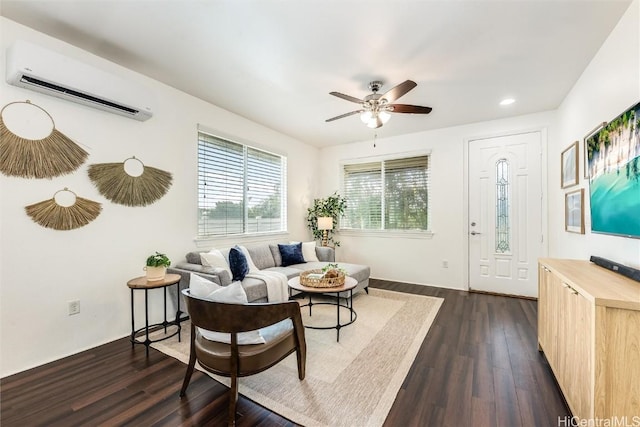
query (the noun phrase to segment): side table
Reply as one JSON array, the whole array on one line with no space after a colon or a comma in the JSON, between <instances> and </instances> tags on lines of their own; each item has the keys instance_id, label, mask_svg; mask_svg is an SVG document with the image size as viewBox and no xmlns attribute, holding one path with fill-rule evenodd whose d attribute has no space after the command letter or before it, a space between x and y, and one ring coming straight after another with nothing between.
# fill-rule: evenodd
<instances>
[{"instance_id":1,"label":"side table","mask_svg":"<svg viewBox=\"0 0 640 427\"><path fill-rule=\"evenodd\" d=\"M132 347L136 344L145 344L147 357L149 352L149 344L160 341L173 337L177 334L179 342L181 338L180 309L179 286L177 286L180 280L180 275L176 274L166 274L163 280L150 281L144 276L135 278L128 281L126 285L130 288L131 296L131 334L130 339ZM158 289L161 288L164 290L164 320L163 322L150 325L148 313L148 291L151 289ZM145 326L136 330L135 327L134 301L134 290L144 290L145 306ZM176 284L176 291L178 298L176 317L174 321L167 321L167 288ZM157 326L164 327L165 334L161 339L151 340L149 337L149 329ZM176 331L167 336L167 326L177 326ZM144 330L145 341L142 341L136 338Z\"/></svg>"}]
</instances>

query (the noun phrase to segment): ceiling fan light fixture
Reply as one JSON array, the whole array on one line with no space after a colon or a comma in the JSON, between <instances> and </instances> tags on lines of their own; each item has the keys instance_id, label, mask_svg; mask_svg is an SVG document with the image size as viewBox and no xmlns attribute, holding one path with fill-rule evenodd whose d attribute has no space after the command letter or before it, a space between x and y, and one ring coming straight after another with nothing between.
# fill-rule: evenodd
<instances>
[{"instance_id":1,"label":"ceiling fan light fixture","mask_svg":"<svg viewBox=\"0 0 640 427\"><path fill-rule=\"evenodd\" d=\"M378 127L377 124L377 120L374 118L367 123L367 127L371 128L373 129Z\"/></svg>"},{"instance_id":2,"label":"ceiling fan light fixture","mask_svg":"<svg viewBox=\"0 0 640 427\"><path fill-rule=\"evenodd\" d=\"M386 124L389 120L391 116L387 111L380 111L378 115L382 123L382 124Z\"/></svg>"},{"instance_id":3,"label":"ceiling fan light fixture","mask_svg":"<svg viewBox=\"0 0 640 427\"><path fill-rule=\"evenodd\" d=\"M360 117L362 122L366 124L367 124L373 119L374 121L374 117L372 112L370 111L365 111L361 113Z\"/></svg>"}]
</instances>

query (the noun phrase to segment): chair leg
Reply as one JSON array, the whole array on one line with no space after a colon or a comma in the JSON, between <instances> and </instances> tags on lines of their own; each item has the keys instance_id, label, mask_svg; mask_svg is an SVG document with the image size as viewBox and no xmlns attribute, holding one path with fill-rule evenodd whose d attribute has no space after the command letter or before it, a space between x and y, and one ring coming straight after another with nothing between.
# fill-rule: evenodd
<instances>
[{"instance_id":1,"label":"chair leg","mask_svg":"<svg viewBox=\"0 0 640 427\"><path fill-rule=\"evenodd\" d=\"M304 380L306 372L306 352L300 348L298 347L296 350L297 362L299 378L300 380Z\"/></svg>"},{"instance_id":2,"label":"chair leg","mask_svg":"<svg viewBox=\"0 0 640 427\"><path fill-rule=\"evenodd\" d=\"M186 393L186 390L190 382L191 377L194 371L196 356L195 358L195 353L192 353L190 357L189 363L187 369L183 382L183 384L180 393L180 397L184 397Z\"/></svg>"},{"instance_id":3,"label":"chair leg","mask_svg":"<svg viewBox=\"0 0 640 427\"><path fill-rule=\"evenodd\" d=\"M239 367L239 355L237 339L237 333L231 333L231 351L229 368L231 383L229 398L228 425L231 426L235 426L236 410L236 405L238 397L238 378L240 370Z\"/></svg>"},{"instance_id":4,"label":"chair leg","mask_svg":"<svg viewBox=\"0 0 640 427\"><path fill-rule=\"evenodd\" d=\"M236 412L236 405L238 397L238 381L237 376L232 374L231 379L231 386L229 394L229 402L228 425L231 426L235 426Z\"/></svg>"},{"instance_id":5,"label":"chair leg","mask_svg":"<svg viewBox=\"0 0 640 427\"><path fill-rule=\"evenodd\" d=\"M195 364L196 360L195 343L195 335L196 333L195 328L192 323L191 331L190 352L190 356L188 365L183 382L183 384L179 396L184 397L191 378L194 371Z\"/></svg>"}]
</instances>

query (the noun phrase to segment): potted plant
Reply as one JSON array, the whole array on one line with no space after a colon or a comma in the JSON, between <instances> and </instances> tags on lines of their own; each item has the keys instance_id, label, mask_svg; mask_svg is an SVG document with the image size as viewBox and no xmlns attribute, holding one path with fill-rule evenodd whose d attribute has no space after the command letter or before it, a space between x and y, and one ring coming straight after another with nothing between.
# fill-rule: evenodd
<instances>
[{"instance_id":1,"label":"potted plant","mask_svg":"<svg viewBox=\"0 0 640 427\"><path fill-rule=\"evenodd\" d=\"M163 280L165 276L167 267L170 267L171 262L167 256L163 253L155 252L155 254L148 257L146 261L146 265L144 269L146 272L146 276L148 281L154 281Z\"/></svg>"},{"instance_id":2,"label":"potted plant","mask_svg":"<svg viewBox=\"0 0 640 427\"><path fill-rule=\"evenodd\" d=\"M307 223L308 227L312 232L314 239L318 240L321 239L325 243L331 242L336 246L340 246L340 242L334 240L335 227L338 223L339 217L343 216L345 210L347 206L347 200L334 191L333 195L323 199L314 199L313 206L308 208L307 217ZM329 217L333 218L333 227L330 229L322 230L318 228L318 217ZM325 240L323 235L325 232L327 236Z\"/></svg>"}]
</instances>

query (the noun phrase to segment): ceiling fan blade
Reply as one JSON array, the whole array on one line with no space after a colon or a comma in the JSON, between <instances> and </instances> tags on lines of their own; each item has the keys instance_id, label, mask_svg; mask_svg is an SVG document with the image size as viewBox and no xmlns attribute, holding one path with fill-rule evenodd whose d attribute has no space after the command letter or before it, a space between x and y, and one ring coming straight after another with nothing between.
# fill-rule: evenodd
<instances>
[{"instance_id":1,"label":"ceiling fan blade","mask_svg":"<svg viewBox=\"0 0 640 427\"><path fill-rule=\"evenodd\" d=\"M432 107L419 106L403 104L392 104L387 106L391 108L390 112L397 113L402 113L423 114L427 114L432 111Z\"/></svg>"},{"instance_id":2,"label":"ceiling fan blade","mask_svg":"<svg viewBox=\"0 0 640 427\"><path fill-rule=\"evenodd\" d=\"M361 104L363 103L363 100L344 94L337 92L330 92L330 95L332 95L343 99L349 101Z\"/></svg>"},{"instance_id":3,"label":"ceiling fan blade","mask_svg":"<svg viewBox=\"0 0 640 427\"><path fill-rule=\"evenodd\" d=\"M357 110L355 111L354 111L337 116L329 119L325 120L325 122L329 122L346 117L356 114L361 113L365 110Z\"/></svg>"},{"instance_id":4,"label":"ceiling fan blade","mask_svg":"<svg viewBox=\"0 0 640 427\"><path fill-rule=\"evenodd\" d=\"M385 98L389 104L393 102L417 86L417 84L410 80L406 80L406 81L394 87L385 93L381 98Z\"/></svg>"}]
</instances>

